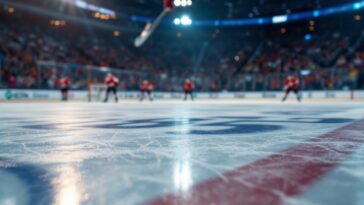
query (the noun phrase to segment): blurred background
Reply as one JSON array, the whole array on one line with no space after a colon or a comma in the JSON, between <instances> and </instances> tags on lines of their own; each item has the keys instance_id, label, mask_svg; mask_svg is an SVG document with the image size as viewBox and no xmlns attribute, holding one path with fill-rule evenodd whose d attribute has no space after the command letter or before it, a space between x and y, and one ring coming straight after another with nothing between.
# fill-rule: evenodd
<instances>
[{"instance_id":1,"label":"blurred background","mask_svg":"<svg viewBox=\"0 0 364 205\"><path fill-rule=\"evenodd\" d=\"M106 72L112 71L120 80L120 90L137 91L141 82L146 79L150 80L158 91L180 91L184 80L189 77L194 81L197 91L275 91L283 89L285 76L293 73L301 76L302 90L341 90L364 89L364 37L363 33L364 17L363 13L364 3L346 0L315 0L295 1L273 0L202 0L196 1L178 0L174 2L177 7L168 15L146 43L139 49L132 44L147 22L152 21L163 9L163 0L35 0L0 0L0 88L53 89L57 89L57 79L66 75L72 79L72 90L86 90L90 84L103 82Z\"/></svg>"}]
</instances>

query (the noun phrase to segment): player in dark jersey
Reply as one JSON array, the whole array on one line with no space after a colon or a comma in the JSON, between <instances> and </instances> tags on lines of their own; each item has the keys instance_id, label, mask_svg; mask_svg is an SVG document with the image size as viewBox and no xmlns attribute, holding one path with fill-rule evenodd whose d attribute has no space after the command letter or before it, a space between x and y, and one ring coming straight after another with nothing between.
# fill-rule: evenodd
<instances>
[{"instance_id":1,"label":"player in dark jersey","mask_svg":"<svg viewBox=\"0 0 364 205\"><path fill-rule=\"evenodd\" d=\"M58 82L59 84L60 89L61 91L62 101L68 101L69 95L68 95L71 84L71 82L69 78L65 76L61 78L60 78Z\"/></svg>"},{"instance_id":2,"label":"player in dark jersey","mask_svg":"<svg viewBox=\"0 0 364 205\"><path fill-rule=\"evenodd\" d=\"M119 83L119 79L115 76L110 73L108 73L106 79L105 78L105 83L107 86L106 94L104 102L108 102L108 98L111 91L113 93L115 98L115 102L118 102L117 89Z\"/></svg>"},{"instance_id":3,"label":"player in dark jersey","mask_svg":"<svg viewBox=\"0 0 364 205\"><path fill-rule=\"evenodd\" d=\"M286 101L287 98L290 92L294 92L296 95L298 101L301 101L301 98L299 88L300 82L299 78L291 75L286 78L284 84L285 82L284 92L285 90L285 95L283 99L282 98L282 102Z\"/></svg>"},{"instance_id":4,"label":"player in dark jersey","mask_svg":"<svg viewBox=\"0 0 364 205\"><path fill-rule=\"evenodd\" d=\"M188 97L189 94L191 96L191 100L194 100L193 93L194 89L194 85L190 79L186 79L186 80L183 86L184 94L184 101L186 101Z\"/></svg>"},{"instance_id":5,"label":"player in dark jersey","mask_svg":"<svg viewBox=\"0 0 364 205\"><path fill-rule=\"evenodd\" d=\"M146 92L150 101L153 101L152 93L154 89L154 88L153 84L146 80L144 80L142 84L140 86L140 101L143 101L145 96L145 94Z\"/></svg>"}]
</instances>

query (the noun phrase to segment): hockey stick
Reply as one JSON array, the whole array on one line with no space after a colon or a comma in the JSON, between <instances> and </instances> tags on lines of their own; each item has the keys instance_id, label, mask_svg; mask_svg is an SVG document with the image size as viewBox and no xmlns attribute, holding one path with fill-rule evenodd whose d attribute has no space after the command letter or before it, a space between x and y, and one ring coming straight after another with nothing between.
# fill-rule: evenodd
<instances>
[{"instance_id":1,"label":"hockey stick","mask_svg":"<svg viewBox=\"0 0 364 205\"><path fill-rule=\"evenodd\" d=\"M159 25L166 14L172 10L168 8L165 8L163 11L152 24L148 22L141 34L135 39L134 43L135 47L141 47L148 39L154 31Z\"/></svg>"}]
</instances>

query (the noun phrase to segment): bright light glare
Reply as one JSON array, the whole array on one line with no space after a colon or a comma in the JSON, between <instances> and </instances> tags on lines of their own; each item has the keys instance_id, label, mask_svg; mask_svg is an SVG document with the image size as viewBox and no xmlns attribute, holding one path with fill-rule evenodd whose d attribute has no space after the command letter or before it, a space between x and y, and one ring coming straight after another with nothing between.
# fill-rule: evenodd
<instances>
[{"instance_id":1,"label":"bright light glare","mask_svg":"<svg viewBox=\"0 0 364 205\"><path fill-rule=\"evenodd\" d=\"M311 34L307 34L303 37L306 38L304 39L308 41L312 39L312 35Z\"/></svg>"},{"instance_id":2,"label":"bright light glare","mask_svg":"<svg viewBox=\"0 0 364 205\"><path fill-rule=\"evenodd\" d=\"M179 0L175 0L174 3L174 4L176 7L180 7L181 5L181 1Z\"/></svg>"},{"instance_id":3,"label":"bright light glare","mask_svg":"<svg viewBox=\"0 0 364 205\"><path fill-rule=\"evenodd\" d=\"M174 21L175 26L176 25L180 25L181 24L181 20L179 18L175 18Z\"/></svg>"},{"instance_id":4,"label":"bright light glare","mask_svg":"<svg viewBox=\"0 0 364 205\"><path fill-rule=\"evenodd\" d=\"M353 6L354 10L356 10L360 9L364 7L364 2L362 1L360 2L354 3Z\"/></svg>"},{"instance_id":5,"label":"bright light glare","mask_svg":"<svg viewBox=\"0 0 364 205\"><path fill-rule=\"evenodd\" d=\"M192 6L192 0L174 0L174 5L177 7L183 7Z\"/></svg>"},{"instance_id":6,"label":"bright light glare","mask_svg":"<svg viewBox=\"0 0 364 205\"><path fill-rule=\"evenodd\" d=\"M192 20L189 18L191 17L185 16L184 15L181 19L181 24L184 25L191 25L192 24Z\"/></svg>"},{"instance_id":7,"label":"bright light glare","mask_svg":"<svg viewBox=\"0 0 364 205\"><path fill-rule=\"evenodd\" d=\"M275 24L287 22L288 18L287 15L282 15L280 16L276 16L272 17L272 21L274 25Z\"/></svg>"},{"instance_id":8,"label":"bright light glare","mask_svg":"<svg viewBox=\"0 0 364 205\"><path fill-rule=\"evenodd\" d=\"M185 16L180 17L182 18L175 18L173 22L174 22L175 25L179 25L188 26L192 24L192 19L189 17L185 15Z\"/></svg>"},{"instance_id":9,"label":"bright light glare","mask_svg":"<svg viewBox=\"0 0 364 205\"><path fill-rule=\"evenodd\" d=\"M62 0L66 3L73 5L77 6L76 7L88 10L95 12L99 12L99 13L108 15L112 17L116 17L116 15L115 11L105 8L94 5L95 4L88 3L84 0Z\"/></svg>"}]
</instances>

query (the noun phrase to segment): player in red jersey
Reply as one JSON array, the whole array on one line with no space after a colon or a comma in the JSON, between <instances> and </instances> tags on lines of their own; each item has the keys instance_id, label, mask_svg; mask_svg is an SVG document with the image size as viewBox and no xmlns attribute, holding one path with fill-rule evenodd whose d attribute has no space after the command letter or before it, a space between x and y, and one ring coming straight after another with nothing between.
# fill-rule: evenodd
<instances>
[{"instance_id":1,"label":"player in red jersey","mask_svg":"<svg viewBox=\"0 0 364 205\"><path fill-rule=\"evenodd\" d=\"M68 93L71 85L71 81L68 77L64 76L65 77L60 78L58 82L59 86L61 91L62 101L68 101Z\"/></svg>"},{"instance_id":2,"label":"player in red jersey","mask_svg":"<svg viewBox=\"0 0 364 205\"><path fill-rule=\"evenodd\" d=\"M153 101L152 93L154 89L154 88L153 84L146 80L144 80L140 86L140 93L141 91L140 97L140 101L143 101L145 96L145 94L146 92L150 101Z\"/></svg>"},{"instance_id":3,"label":"player in red jersey","mask_svg":"<svg viewBox=\"0 0 364 205\"><path fill-rule=\"evenodd\" d=\"M105 84L107 85L106 96L104 102L107 102L110 92L113 92L115 98L115 102L118 102L117 89L119 83L119 79L115 76L110 73L108 73L105 80Z\"/></svg>"},{"instance_id":4,"label":"player in red jersey","mask_svg":"<svg viewBox=\"0 0 364 205\"><path fill-rule=\"evenodd\" d=\"M285 95L281 102L284 102L287 98L288 96L291 91L295 92L298 101L301 101L300 93L299 88L300 82L299 78L291 75L285 79L285 85L284 89L285 91Z\"/></svg>"},{"instance_id":5,"label":"player in red jersey","mask_svg":"<svg viewBox=\"0 0 364 205\"><path fill-rule=\"evenodd\" d=\"M189 94L191 96L191 100L194 100L193 96L194 86L194 85L190 79L186 79L186 80L183 86L185 97L184 95L184 100L186 101L188 97Z\"/></svg>"}]
</instances>

